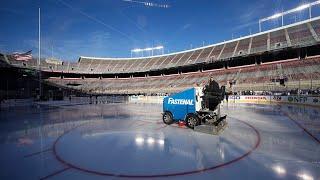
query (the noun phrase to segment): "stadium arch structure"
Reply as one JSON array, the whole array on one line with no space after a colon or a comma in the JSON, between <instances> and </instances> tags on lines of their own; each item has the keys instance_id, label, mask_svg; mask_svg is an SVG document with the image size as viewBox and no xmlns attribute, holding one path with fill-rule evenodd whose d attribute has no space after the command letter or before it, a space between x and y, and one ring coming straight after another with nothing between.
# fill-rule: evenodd
<instances>
[{"instance_id":1,"label":"stadium arch structure","mask_svg":"<svg viewBox=\"0 0 320 180\"><path fill-rule=\"evenodd\" d=\"M299 89L314 89L320 87L320 16L310 19L274 29L243 37L203 47L180 52L156 56L135 58L104 58L80 56L77 63L65 62L58 62L41 60L40 69L35 59L27 62L16 61L9 55L3 55L1 62L13 68L41 71L44 83L60 87L95 94L154 94L173 93L192 86L198 85L204 82L211 76L222 85L227 85L228 90L236 92L243 91L275 91Z\"/></svg>"}]
</instances>

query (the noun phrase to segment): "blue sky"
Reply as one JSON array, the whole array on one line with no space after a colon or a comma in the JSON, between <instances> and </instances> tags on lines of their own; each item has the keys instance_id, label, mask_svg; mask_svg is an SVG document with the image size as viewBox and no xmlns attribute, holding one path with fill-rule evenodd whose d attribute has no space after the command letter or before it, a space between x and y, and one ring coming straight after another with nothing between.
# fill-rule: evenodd
<instances>
[{"instance_id":1,"label":"blue sky","mask_svg":"<svg viewBox=\"0 0 320 180\"><path fill-rule=\"evenodd\" d=\"M0 13L1 26L0 35L0 52L8 53L18 51L27 51L31 49L36 57L38 49L38 8L41 7L41 44L41 51L44 57L51 57L53 51L53 57L69 61L76 61L79 56L114 57L130 57L130 49L164 45L166 53L179 51L219 42L246 35L250 32L254 33L258 32L258 19L262 18L284 10L294 8L304 3L313 2L305 0L200 0L140 0L161 5L169 5L170 8L152 7L137 3L120 0L5 0L1 2ZM286 22L305 18L307 13L302 12L286 18ZM264 28L271 26L278 26L278 21L270 24L265 24ZM316 16L320 7L315 7L314 13Z\"/></svg>"}]
</instances>

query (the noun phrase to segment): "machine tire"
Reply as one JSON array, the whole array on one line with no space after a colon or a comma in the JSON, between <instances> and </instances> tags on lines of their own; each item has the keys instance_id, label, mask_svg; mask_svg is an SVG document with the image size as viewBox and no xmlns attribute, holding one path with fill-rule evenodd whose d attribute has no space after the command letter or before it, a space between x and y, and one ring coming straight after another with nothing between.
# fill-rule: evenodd
<instances>
[{"instance_id":1,"label":"machine tire","mask_svg":"<svg viewBox=\"0 0 320 180\"><path fill-rule=\"evenodd\" d=\"M164 123L169 125L173 123L173 117L171 113L167 111L163 113L163 121Z\"/></svg>"},{"instance_id":2,"label":"machine tire","mask_svg":"<svg viewBox=\"0 0 320 180\"><path fill-rule=\"evenodd\" d=\"M186 124L189 128L194 129L194 127L200 125L200 121L199 117L194 114L188 114L186 117L185 122L186 120Z\"/></svg>"}]
</instances>

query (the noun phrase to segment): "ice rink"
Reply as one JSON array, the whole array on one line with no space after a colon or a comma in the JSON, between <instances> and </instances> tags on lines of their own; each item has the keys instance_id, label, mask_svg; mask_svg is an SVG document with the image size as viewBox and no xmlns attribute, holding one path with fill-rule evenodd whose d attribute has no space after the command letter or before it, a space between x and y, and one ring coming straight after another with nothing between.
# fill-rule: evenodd
<instances>
[{"instance_id":1,"label":"ice rink","mask_svg":"<svg viewBox=\"0 0 320 180\"><path fill-rule=\"evenodd\" d=\"M315 180L320 179L320 109L315 108L289 105L274 105L224 104L222 110L227 115L228 127L218 136L203 134L175 124L168 126L162 122L162 106L157 104L134 104L119 103L115 104L59 105L52 106L42 105L30 107L13 107L0 109L0 130L1 128L0 161L1 165L0 179L132 179L150 178L155 179L294 179Z\"/></svg>"}]
</instances>

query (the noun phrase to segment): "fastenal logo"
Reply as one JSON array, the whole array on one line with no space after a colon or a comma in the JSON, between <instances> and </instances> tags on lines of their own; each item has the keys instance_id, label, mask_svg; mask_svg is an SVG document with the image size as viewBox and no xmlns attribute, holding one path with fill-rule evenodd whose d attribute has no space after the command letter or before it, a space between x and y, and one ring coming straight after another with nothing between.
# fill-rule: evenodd
<instances>
[{"instance_id":1,"label":"fastenal logo","mask_svg":"<svg viewBox=\"0 0 320 180\"><path fill-rule=\"evenodd\" d=\"M181 105L194 105L193 102L193 100L191 99L177 99L169 98L168 100L168 104Z\"/></svg>"}]
</instances>

